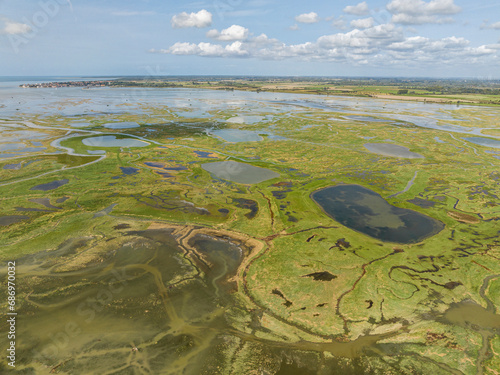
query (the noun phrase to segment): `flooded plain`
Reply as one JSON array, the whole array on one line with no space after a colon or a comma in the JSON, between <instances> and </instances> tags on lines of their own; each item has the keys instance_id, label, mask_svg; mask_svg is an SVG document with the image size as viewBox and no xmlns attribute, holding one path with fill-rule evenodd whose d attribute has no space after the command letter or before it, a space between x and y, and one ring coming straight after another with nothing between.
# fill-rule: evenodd
<instances>
[{"instance_id":1,"label":"flooded plain","mask_svg":"<svg viewBox=\"0 0 500 375\"><path fill-rule=\"evenodd\" d=\"M246 253L250 250L240 239L218 238L193 228L169 227L127 232L128 224L119 224L114 227L121 237L98 241L93 237L80 237L67 239L54 250L44 251L17 259L20 288L29 295L19 308L19 314L31 316L18 329L18 361L22 370L35 372L43 369L76 375L94 373L106 374L120 373L185 374L189 375L216 374L218 368L227 367L227 359L237 361L236 350L249 360L233 368L236 374L259 368L265 373L290 374L320 374L320 368L326 364L329 368L340 367L344 374L356 374L357 369L367 365L368 358L386 350L377 342L395 335L391 333L362 336L350 342L331 342L317 343L304 340L291 343L258 337L267 331L250 321L246 322L252 330L238 328L242 323L241 318L248 313L233 296L236 286L232 278ZM324 352L334 355L326 362L320 358Z\"/></svg>"},{"instance_id":2,"label":"flooded plain","mask_svg":"<svg viewBox=\"0 0 500 375\"><path fill-rule=\"evenodd\" d=\"M14 88L0 92L4 122L0 122L0 158L5 159L46 152L59 154L50 157L73 169L93 160L110 164L101 170L98 163L93 166L112 184L99 186L97 198L62 187L70 181L82 184L83 170L62 171L66 177L42 178L25 183L30 195L20 198L0 216L0 227L5 231L28 231L27 236L40 236L31 226L60 214L50 235L58 234L68 207L85 212L85 220L75 224L78 228L89 219L93 228L84 234L69 232L62 243L51 243L49 250L19 258L20 313L27 317L19 326L19 362L26 373L56 372L71 374L102 373L217 374L223 372L277 374L360 374L376 368L400 370L406 357L424 358L428 367L440 362L406 347L413 328L387 329L392 311L414 304L425 311L425 298L448 301L443 313L430 314L437 322L478 332L487 340L500 331L498 314L473 302L449 304L451 287L463 288L463 283L439 281L434 264L425 270L424 262L439 262L438 257L424 255L404 273L365 298L363 289L382 268L367 266L374 249L361 250L352 238L337 238L337 228L315 228L296 204L308 199L301 186L326 178L336 181L357 179L350 172L359 167L349 160L330 165L324 145L340 156L351 151L364 160L374 158L358 147L348 151L329 134L338 134L337 139L350 139L347 131L355 133L355 139L393 139L398 143L397 131L432 132L431 140L449 153L468 146L470 154L476 150L453 134L481 135L481 127L448 105L281 93L168 89L47 89L25 90ZM272 248L271 257L285 251L274 283L291 284L291 300L295 283L308 292L335 285L328 293L351 289L362 298L351 311L347 304L334 307L327 314L358 314L360 320L350 320L350 326L363 325L360 336L313 336L304 326L314 327L328 303L300 306L298 321L288 317L298 312L281 305L243 304L241 299L257 295L266 303L271 300L258 289L237 292L238 268L248 254L245 245L227 234L194 232L192 227L130 230L137 215L141 224L149 221L154 212L158 212L181 223L200 219L244 232L245 224ZM314 192L310 197L336 222L387 244L365 237L368 246L390 252L391 242L409 245L423 254L429 253L425 240L442 230L445 224L419 212L392 206L376 192L358 185L337 185ZM47 152L44 139L84 135L83 144L92 147L122 147L118 164L112 153L102 150L85 151L102 158L67 154L53 143ZM453 181L431 181L443 190L406 200L432 215L448 193L453 194ZM459 243L468 253L461 259L449 254L445 238L442 251L457 270L462 259L483 273L496 264L482 262L496 250L483 246L484 258L472 263L473 244ZM365 148L376 154L401 158L424 158L405 147L390 143L366 143ZM8 161L0 171L7 176L33 169L25 159ZM210 181L209 173L215 178L250 185L281 177L275 185L288 188L272 191L264 184L255 187ZM348 272L368 271L359 279L342 276L342 259L364 258L358 266L347 264ZM332 279L290 278L285 268L297 262L301 275L328 274ZM386 164L369 183L382 191L391 178ZM474 189L468 200L481 193L485 207L495 205L493 188ZM458 244L453 235L467 240L471 226L460 223L450 231L450 243ZM495 136L467 138L471 142L498 149ZM286 138L273 135L290 136L283 150L266 140ZM364 177L377 173L377 166L360 166ZM380 163L400 163L402 169L411 161L379 158ZM32 116L39 129L31 128L18 119ZM156 149L129 150L159 142L164 143ZM398 344L378 343L401 333ZM115 221L112 228L101 231L98 223ZM485 115L496 116L499 109L484 107ZM488 357L488 345L484 345L478 363ZM411 284L399 280L407 275L418 291L413 293ZM441 346L421 346L419 350L442 350ZM281 173L256 165L277 165ZM290 239L285 250L282 244L274 236ZM200 201L214 205L209 210L198 207ZM128 222L120 222L115 215L126 213ZM480 181L498 178L493 171ZM228 157L241 161L210 162ZM428 369L409 366L416 374ZM214 142L209 133L228 142ZM417 172L412 179L400 194L413 185ZM463 359L473 358L471 346ZM328 249L315 259L316 249ZM302 272L311 263L319 268ZM266 277L267 265L257 277ZM459 207L467 199L455 198ZM290 257L291 250L298 251L296 259ZM494 225L495 215L485 215ZM191 164L208 172L200 174ZM232 142L256 142L233 146ZM284 221L275 214L278 206ZM117 137L112 130L125 130ZM102 203L94 212L88 209Z\"/></svg>"}]
</instances>

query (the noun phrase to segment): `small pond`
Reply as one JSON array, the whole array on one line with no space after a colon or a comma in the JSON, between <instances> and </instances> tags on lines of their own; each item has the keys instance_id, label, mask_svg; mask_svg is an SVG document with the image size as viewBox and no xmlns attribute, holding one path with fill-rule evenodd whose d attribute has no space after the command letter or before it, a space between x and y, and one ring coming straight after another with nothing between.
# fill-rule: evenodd
<instances>
[{"instance_id":1,"label":"small pond","mask_svg":"<svg viewBox=\"0 0 500 375\"><path fill-rule=\"evenodd\" d=\"M61 180L57 180L47 183L38 185L31 188L30 190L34 190L47 191L53 190L68 183L69 181L68 179L65 179Z\"/></svg>"},{"instance_id":2,"label":"small pond","mask_svg":"<svg viewBox=\"0 0 500 375\"><path fill-rule=\"evenodd\" d=\"M226 122L240 124L254 124L256 123L264 120L264 116L252 116L248 115L250 116L238 116L232 117L226 120Z\"/></svg>"},{"instance_id":3,"label":"small pond","mask_svg":"<svg viewBox=\"0 0 500 375\"><path fill-rule=\"evenodd\" d=\"M111 123L107 123L103 124L103 127L111 129L121 129L136 128L140 126L138 123L134 122L109 122Z\"/></svg>"},{"instance_id":4,"label":"small pond","mask_svg":"<svg viewBox=\"0 0 500 375\"><path fill-rule=\"evenodd\" d=\"M417 153L412 152L406 147L398 145L386 143L367 143L363 146L369 151L380 155L387 156L405 158L424 158L424 156Z\"/></svg>"},{"instance_id":5,"label":"small pond","mask_svg":"<svg viewBox=\"0 0 500 375\"><path fill-rule=\"evenodd\" d=\"M206 163L202 165L202 168L216 177L222 179L244 184L256 184L279 176L281 175L268 169L253 166L249 164L232 161L223 161L221 162Z\"/></svg>"},{"instance_id":6,"label":"small pond","mask_svg":"<svg viewBox=\"0 0 500 375\"><path fill-rule=\"evenodd\" d=\"M261 141L264 139L258 134L256 132L243 130L233 129L221 129L219 130L215 130L210 133L214 135L223 139L228 142L242 142Z\"/></svg>"},{"instance_id":7,"label":"small pond","mask_svg":"<svg viewBox=\"0 0 500 375\"><path fill-rule=\"evenodd\" d=\"M7 226L13 224L29 219L29 216L21 215L10 215L8 216L1 216L0 219L0 226Z\"/></svg>"}]
</instances>

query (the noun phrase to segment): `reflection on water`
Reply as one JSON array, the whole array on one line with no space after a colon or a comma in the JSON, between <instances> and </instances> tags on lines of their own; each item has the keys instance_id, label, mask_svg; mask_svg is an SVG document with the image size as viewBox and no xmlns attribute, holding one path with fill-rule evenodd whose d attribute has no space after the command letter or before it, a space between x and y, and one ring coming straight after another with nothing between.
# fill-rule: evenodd
<instances>
[{"instance_id":1,"label":"reflection on water","mask_svg":"<svg viewBox=\"0 0 500 375\"><path fill-rule=\"evenodd\" d=\"M340 223L352 229L380 240L401 243L412 243L419 242L428 237L434 235L443 229L444 225L439 221L415 211L399 208L391 205L378 194L368 189L358 185L338 185L314 192L311 197L326 213Z\"/></svg>"}]
</instances>

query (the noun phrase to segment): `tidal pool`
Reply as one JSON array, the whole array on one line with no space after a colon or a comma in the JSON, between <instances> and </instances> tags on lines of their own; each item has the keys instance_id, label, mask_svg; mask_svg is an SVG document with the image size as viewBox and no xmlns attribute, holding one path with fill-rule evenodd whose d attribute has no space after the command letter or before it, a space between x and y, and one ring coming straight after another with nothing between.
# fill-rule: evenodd
<instances>
[{"instance_id":1,"label":"tidal pool","mask_svg":"<svg viewBox=\"0 0 500 375\"><path fill-rule=\"evenodd\" d=\"M95 147L144 147L149 145L149 143L141 140L130 138L121 138L119 139L114 136L99 136L93 137L83 139L82 143L88 146Z\"/></svg>"},{"instance_id":2,"label":"tidal pool","mask_svg":"<svg viewBox=\"0 0 500 375\"><path fill-rule=\"evenodd\" d=\"M412 152L406 147L393 144L385 143L367 143L363 146L371 152L381 155L394 157L407 158L424 158L424 156L417 153Z\"/></svg>"},{"instance_id":3,"label":"tidal pool","mask_svg":"<svg viewBox=\"0 0 500 375\"><path fill-rule=\"evenodd\" d=\"M48 191L53 190L68 183L69 181L68 179L65 179L61 180L56 180L45 184L41 184L33 187L29 190L33 190Z\"/></svg>"},{"instance_id":4,"label":"tidal pool","mask_svg":"<svg viewBox=\"0 0 500 375\"><path fill-rule=\"evenodd\" d=\"M194 151L194 152L198 157L203 158L217 158L213 152L198 151Z\"/></svg>"},{"instance_id":5,"label":"tidal pool","mask_svg":"<svg viewBox=\"0 0 500 375\"><path fill-rule=\"evenodd\" d=\"M209 369L228 369L227 361L231 360L237 365L230 364L231 373L251 373L248 369L257 367L270 374L295 374L320 374L320 368L335 369L340 367L334 357L361 358L368 353L384 353L384 346L376 342L389 337L393 334L366 335L349 342L312 342L304 340L293 342L276 341L260 337L259 311L247 312L234 295L236 287L233 277L244 255L251 251L245 244L227 237L220 238L188 227L127 231L129 224L117 223L114 228L118 237L98 239L90 236L67 239L54 250L46 250L17 259L20 285L18 293L24 297L18 313L32 317L17 327L20 345L18 360L29 370L42 366L46 369L56 366L59 372L71 374L108 373L142 373L143 363L147 363L149 374L205 374L220 373ZM96 241L112 243L111 249L93 255L88 251L94 248ZM59 259L71 260L74 269L68 269L59 263ZM345 373L354 373L356 367L344 362ZM62 337L67 344L56 346L54 338ZM84 265L83 259L95 260ZM333 354L325 359L324 351ZM249 366L246 362L249 357L253 361Z\"/></svg>"},{"instance_id":6,"label":"tidal pool","mask_svg":"<svg viewBox=\"0 0 500 375\"><path fill-rule=\"evenodd\" d=\"M12 151L21 149L25 147L25 144L21 143L8 143L6 144L0 144L0 152L7 151Z\"/></svg>"},{"instance_id":7,"label":"tidal pool","mask_svg":"<svg viewBox=\"0 0 500 375\"><path fill-rule=\"evenodd\" d=\"M22 168L22 163L14 163L12 164L8 164L4 165L3 169L14 170L18 170Z\"/></svg>"},{"instance_id":8,"label":"tidal pool","mask_svg":"<svg viewBox=\"0 0 500 375\"><path fill-rule=\"evenodd\" d=\"M468 137L464 139L475 144L487 147L500 148L500 140L493 139L489 138L477 137Z\"/></svg>"},{"instance_id":9,"label":"tidal pool","mask_svg":"<svg viewBox=\"0 0 500 375\"><path fill-rule=\"evenodd\" d=\"M7 226L13 224L29 219L29 216L21 215L10 215L8 216L4 216L0 217L0 226Z\"/></svg>"},{"instance_id":10,"label":"tidal pool","mask_svg":"<svg viewBox=\"0 0 500 375\"><path fill-rule=\"evenodd\" d=\"M350 115L348 116L344 116L344 118L357 121L374 122L392 122L392 120L388 120L379 118L371 117L373 116L354 115Z\"/></svg>"},{"instance_id":11,"label":"tidal pool","mask_svg":"<svg viewBox=\"0 0 500 375\"><path fill-rule=\"evenodd\" d=\"M226 120L226 122L240 124L245 124L243 123L249 124L253 124L261 121L265 118L262 116L236 116L230 118Z\"/></svg>"},{"instance_id":12,"label":"tidal pool","mask_svg":"<svg viewBox=\"0 0 500 375\"><path fill-rule=\"evenodd\" d=\"M402 243L415 243L436 234L444 228L444 224L439 221L418 212L393 206L386 201L378 194L367 188L357 185L338 185L319 190L311 194L311 198L324 210L327 215L349 228L383 241Z\"/></svg>"},{"instance_id":13,"label":"tidal pool","mask_svg":"<svg viewBox=\"0 0 500 375\"><path fill-rule=\"evenodd\" d=\"M210 133L214 135L223 139L228 142L242 142L261 141L264 139L255 132L251 131L242 130L234 129L221 129L219 130L215 130Z\"/></svg>"},{"instance_id":14,"label":"tidal pool","mask_svg":"<svg viewBox=\"0 0 500 375\"><path fill-rule=\"evenodd\" d=\"M244 184L256 184L270 179L279 177L280 174L268 169L253 166L249 164L232 161L223 161L221 162L216 162L203 164L202 168L216 177L222 179Z\"/></svg>"},{"instance_id":15,"label":"tidal pool","mask_svg":"<svg viewBox=\"0 0 500 375\"><path fill-rule=\"evenodd\" d=\"M107 123L103 124L103 127L111 129L121 129L136 128L141 126L137 123L135 122L109 122L111 123Z\"/></svg>"},{"instance_id":16,"label":"tidal pool","mask_svg":"<svg viewBox=\"0 0 500 375\"><path fill-rule=\"evenodd\" d=\"M445 312L444 316L445 320L453 324L461 326L466 328L474 325L482 329L489 329L500 330L500 315L488 310L472 301L464 301L459 303L454 304Z\"/></svg>"}]
</instances>

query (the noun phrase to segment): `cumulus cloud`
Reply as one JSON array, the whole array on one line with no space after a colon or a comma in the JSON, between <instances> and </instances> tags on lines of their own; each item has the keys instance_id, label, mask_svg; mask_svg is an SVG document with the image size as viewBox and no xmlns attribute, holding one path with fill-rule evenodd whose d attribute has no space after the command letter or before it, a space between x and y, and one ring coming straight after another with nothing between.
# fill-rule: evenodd
<instances>
[{"instance_id":1,"label":"cumulus cloud","mask_svg":"<svg viewBox=\"0 0 500 375\"><path fill-rule=\"evenodd\" d=\"M171 24L173 28L181 28L194 27L201 28L210 26L212 23L212 14L206 10L203 9L196 13L189 13L183 12L177 15L174 15L171 20Z\"/></svg>"},{"instance_id":2,"label":"cumulus cloud","mask_svg":"<svg viewBox=\"0 0 500 375\"><path fill-rule=\"evenodd\" d=\"M0 21L4 24L3 28L0 28L0 34L14 35L25 34L29 33L32 29L28 24L20 23L16 22L4 17L0 17Z\"/></svg>"},{"instance_id":3,"label":"cumulus cloud","mask_svg":"<svg viewBox=\"0 0 500 375\"><path fill-rule=\"evenodd\" d=\"M414 24L437 23L442 23L453 22L452 17L442 17L456 14L460 12L461 8L454 3L454 0L431 0L429 3L422 0L391 0L392 1L386 5L387 9L392 15L392 22L403 24Z\"/></svg>"},{"instance_id":4,"label":"cumulus cloud","mask_svg":"<svg viewBox=\"0 0 500 375\"><path fill-rule=\"evenodd\" d=\"M374 19L371 17L367 18L354 20L350 22L351 27L359 29L364 29L372 27L374 24Z\"/></svg>"},{"instance_id":5,"label":"cumulus cloud","mask_svg":"<svg viewBox=\"0 0 500 375\"><path fill-rule=\"evenodd\" d=\"M318 14L314 12L309 12L311 13L307 13L301 14L295 17L295 20L300 23L304 23L308 24L315 23L319 22L319 18Z\"/></svg>"},{"instance_id":6,"label":"cumulus cloud","mask_svg":"<svg viewBox=\"0 0 500 375\"><path fill-rule=\"evenodd\" d=\"M334 17L332 20L332 25L333 27L338 29L343 30L347 29L346 22L343 16L340 16L340 17L336 19Z\"/></svg>"},{"instance_id":7,"label":"cumulus cloud","mask_svg":"<svg viewBox=\"0 0 500 375\"><path fill-rule=\"evenodd\" d=\"M367 4L365 1L353 6L346 6L343 10L344 12L349 14L361 16L366 15L369 13L369 9Z\"/></svg>"},{"instance_id":8,"label":"cumulus cloud","mask_svg":"<svg viewBox=\"0 0 500 375\"><path fill-rule=\"evenodd\" d=\"M265 34L236 41L226 45L219 43L185 43L179 42L166 49L149 51L152 52L179 55L192 55L209 57L242 58L254 58L264 60L275 60L292 59L306 61L328 61L356 65L363 65L384 66L396 64L403 66L412 66L426 64L433 67L440 64L455 64L484 62L489 60L499 62L500 43L488 45L472 46L470 41L464 38L453 36L437 39L420 36L405 37L403 28L392 23L370 26L368 19L360 19L358 27L350 31L321 36L315 40L297 44L288 44L269 37Z\"/></svg>"},{"instance_id":9,"label":"cumulus cloud","mask_svg":"<svg viewBox=\"0 0 500 375\"><path fill-rule=\"evenodd\" d=\"M219 32L218 30L214 29L207 32L206 36L210 38L216 39L222 41L228 41L243 40L247 38L249 34L249 30L242 26L237 25L233 25L228 28L224 29Z\"/></svg>"},{"instance_id":10,"label":"cumulus cloud","mask_svg":"<svg viewBox=\"0 0 500 375\"><path fill-rule=\"evenodd\" d=\"M194 43L185 43L180 42L176 43L167 49L155 50L150 50L150 52L157 53L161 53L177 55L195 55L209 57L235 57L248 55L248 52L242 48L243 44L238 41L236 41L231 44L224 46L217 44L208 43L204 42L196 44Z\"/></svg>"},{"instance_id":11,"label":"cumulus cloud","mask_svg":"<svg viewBox=\"0 0 500 375\"><path fill-rule=\"evenodd\" d=\"M488 21L484 21L480 27L482 29L491 29L500 30L500 21L491 24L490 25Z\"/></svg>"}]
</instances>

